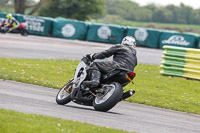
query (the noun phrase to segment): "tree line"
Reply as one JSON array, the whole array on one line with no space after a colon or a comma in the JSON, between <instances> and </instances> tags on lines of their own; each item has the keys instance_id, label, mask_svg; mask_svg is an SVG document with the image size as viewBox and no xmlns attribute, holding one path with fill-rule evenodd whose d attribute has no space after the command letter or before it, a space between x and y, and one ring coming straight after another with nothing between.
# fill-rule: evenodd
<instances>
[{"instance_id":1,"label":"tree line","mask_svg":"<svg viewBox=\"0 0 200 133\"><path fill-rule=\"evenodd\" d=\"M132 21L145 22L151 22L166 23L185 24L200 24L200 9L193 9L192 7L185 5L182 3L181 2L180 6L171 5L165 6L157 6L153 4L151 4L144 6L139 6L139 4L133 1L129 0L106 0L106 4L107 14L112 15L117 15L124 19Z\"/></svg>"},{"instance_id":2,"label":"tree line","mask_svg":"<svg viewBox=\"0 0 200 133\"><path fill-rule=\"evenodd\" d=\"M29 10L28 15L37 15L49 17L53 17L54 18L59 16L72 19L83 20L89 20L93 18L97 18L105 13L105 0L37 0L37 3L36 0L0 0L0 13L1 11L1 7L10 7L14 8L15 12L16 13L23 14L27 13L24 11Z\"/></svg>"},{"instance_id":3,"label":"tree line","mask_svg":"<svg viewBox=\"0 0 200 133\"><path fill-rule=\"evenodd\" d=\"M129 21L148 22L168 23L183 24L200 24L200 9L195 9L182 3L178 6L173 5L163 6L158 6L151 4L145 6L141 6L137 3L132 0L39 0L36 4L35 0L0 0L2 1L6 1L6 3L13 3L14 7L16 13L24 14L27 9L31 7L32 10L27 14L32 15L38 15L50 17L56 17L61 16L67 18L75 19L80 20L84 20L97 19L104 16L109 15L120 16L118 17Z\"/></svg>"}]
</instances>

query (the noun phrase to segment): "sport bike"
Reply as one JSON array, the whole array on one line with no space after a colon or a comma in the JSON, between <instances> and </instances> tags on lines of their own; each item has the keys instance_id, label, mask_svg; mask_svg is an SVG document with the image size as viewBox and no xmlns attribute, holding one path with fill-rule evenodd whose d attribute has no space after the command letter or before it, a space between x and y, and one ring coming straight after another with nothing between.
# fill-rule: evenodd
<instances>
[{"instance_id":1,"label":"sport bike","mask_svg":"<svg viewBox=\"0 0 200 133\"><path fill-rule=\"evenodd\" d=\"M10 30L10 33L19 33L24 36L27 36L29 33L27 29L27 23L21 23L19 27L15 29L14 28L11 32ZM5 23L1 23L0 26L0 32L3 33L8 33L9 31L9 27L13 26L11 25L7 26Z\"/></svg>"},{"instance_id":2,"label":"sport bike","mask_svg":"<svg viewBox=\"0 0 200 133\"><path fill-rule=\"evenodd\" d=\"M94 88L90 88L86 87L82 84L84 80L85 81L89 80L90 64L93 62L86 57L83 57L76 68L74 78L73 78L66 84L60 89L56 97L56 102L61 105L67 104L71 101L72 101L78 104L89 106L93 106L95 110L100 111L106 112L107 111L114 107L117 103L131 96L135 93L135 91L131 89L125 92L123 91L123 87L125 86L133 80L135 76L135 73L131 71L121 68L114 69L108 73L104 75L101 76L100 84L98 87Z\"/></svg>"}]
</instances>

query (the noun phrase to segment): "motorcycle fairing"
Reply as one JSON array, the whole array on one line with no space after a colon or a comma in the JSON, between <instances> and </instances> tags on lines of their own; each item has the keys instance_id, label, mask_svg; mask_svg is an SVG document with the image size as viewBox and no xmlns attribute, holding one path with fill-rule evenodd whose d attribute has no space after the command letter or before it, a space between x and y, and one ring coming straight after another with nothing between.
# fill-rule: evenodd
<instances>
[{"instance_id":1,"label":"motorcycle fairing","mask_svg":"<svg viewBox=\"0 0 200 133\"><path fill-rule=\"evenodd\" d=\"M81 60L76 69L73 83L73 88L76 88L80 86L80 85L85 79L87 75L86 68L87 68L87 64L83 61L85 60Z\"/></svg>"},{"instance_id":2,"label":"motorcycle fairing","mask_svg":"<svg viewBox=\"0 0 200 133\"><path fill-rule=\"evenodd\" d=\"M27 27L27 23L21 23L19 27L19 29L26 28Z\"/></svg>"}]
</instances>

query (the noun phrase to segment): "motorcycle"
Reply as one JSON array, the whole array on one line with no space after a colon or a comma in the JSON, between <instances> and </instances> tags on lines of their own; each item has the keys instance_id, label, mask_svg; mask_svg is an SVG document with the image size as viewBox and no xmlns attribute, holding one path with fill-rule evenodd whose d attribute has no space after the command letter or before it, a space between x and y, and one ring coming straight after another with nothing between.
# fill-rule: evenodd
<instances>
[{"instance_id":1,"label":"motorcycle","mask_svg":"<svg viewBox=\"0 0 200 133\"><path fill-rule=\"evenodd\" d=\"M123 92L123 87L130 83L134 78L136 74L134 72L121 68L114 69L108 73L104 75L101 76L100 84L97 88L93 88L91 89L82 85L83 81L87 81L89 78L90 64L93 62L86 57L83 57L76 68L74 78L73 78L66 84L61 88L57 94L56 99L57 104L62 105L66 104L72 101L78 104L89 106L93 106L96 111L101 111L105 112L109 110L115 106L120 101L130 97L131 96L135 93L135 91L131 89L125 92Z\"/></svg>"},{"instance_id":2,"label":"motorcycle","mask_svg":"<svg viewBox=\"0 0 200 133\"><path fill-rule=\"evenodd\" d=\"M24 36L28 36L29 33L27 29L28 24L26 23L21 23L19 27L15 29L14 28L11 32L10 30L10 33L19 33ZM9 31L9 27L13 26L11 25L7 26L5 23L1 23L0 26L0 32L3 33L8 33Z\"/></svg>"}]
</instances>

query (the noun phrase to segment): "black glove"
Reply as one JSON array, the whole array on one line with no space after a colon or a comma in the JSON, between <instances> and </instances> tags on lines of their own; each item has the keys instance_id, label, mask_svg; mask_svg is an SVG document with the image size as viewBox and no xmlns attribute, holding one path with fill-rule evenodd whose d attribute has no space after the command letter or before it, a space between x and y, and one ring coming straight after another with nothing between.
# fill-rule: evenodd
<instances>
[{"instance_id":1,"label":"black glove","mask_svg":"<svg viewBox=\"0 0 200 133\"><path fill-rule=\"evenodd\" d=\"M90 59L88 60L93 61L94 60L93 55L94 54L88 54L86 55L87 59Z\"/></svg>"}]
</instances>

